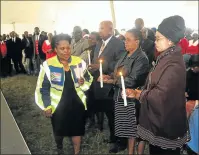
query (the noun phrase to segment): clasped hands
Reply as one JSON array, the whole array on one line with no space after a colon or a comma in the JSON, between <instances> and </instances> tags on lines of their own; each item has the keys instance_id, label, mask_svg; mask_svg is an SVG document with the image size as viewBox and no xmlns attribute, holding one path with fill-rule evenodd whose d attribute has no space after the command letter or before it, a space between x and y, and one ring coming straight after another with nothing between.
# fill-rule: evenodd
<instances>
[{"instance_id":1,"label":"clasped hands","mask_svg":"<svg viewBox=\"0 0 199 155\"><path fill-rule=\"evenodd\" d=\"M137 89L133 90L135 89L126 89L126 97L129 98L134 98L138 100L139 100L140 96L140 95L142 91ZM121 93L122 97L124 97L124 92Z\"/></svg>"},{"instance_id":2,"label":"clasped hands","mask_svg":"<svg viewBox=\"0 0 199 155\"><path fill-rule=\"evenodd\" d=\"M102 77L103 79L103 83L112 84L114 83L114 79L110 78L112 77L108 75L104 75L103 73ZM97 80L99 83L101 79L100 75Z\"/></svg>"}]
</instances>

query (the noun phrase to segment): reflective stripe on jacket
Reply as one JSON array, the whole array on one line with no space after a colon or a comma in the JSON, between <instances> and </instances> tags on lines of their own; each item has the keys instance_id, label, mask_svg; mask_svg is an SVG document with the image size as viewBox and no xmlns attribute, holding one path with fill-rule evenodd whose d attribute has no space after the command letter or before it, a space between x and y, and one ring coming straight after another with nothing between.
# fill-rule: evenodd
<instances>
[{"instance_id":1,"label":"reflective stripe on jacket","mask_svg":"<svg viewBox=\"0 0 199 155\"><path fill-rule=\"evenodd\" d=\"M35 95L35 101L38 106L43 110L46 110L52 108L52 110L53 114L55 110L61 99L62 93L64 88L65 76L65 72L63 66L59 61L57 56L55 56L45 61L41 66L39 75L36 88ZM85 110L87 110L86 101L86 96L84 92L88 90L93 80L93 78L87 69L86 63L80 58L75 56L71 56L69 60L69 65L71 72L71 74L77 94L80 98L85 107ZM78 80L80 76L84 78L84 83L81 87L80 85L79 87Z\"/></svg>"}]
</instances>

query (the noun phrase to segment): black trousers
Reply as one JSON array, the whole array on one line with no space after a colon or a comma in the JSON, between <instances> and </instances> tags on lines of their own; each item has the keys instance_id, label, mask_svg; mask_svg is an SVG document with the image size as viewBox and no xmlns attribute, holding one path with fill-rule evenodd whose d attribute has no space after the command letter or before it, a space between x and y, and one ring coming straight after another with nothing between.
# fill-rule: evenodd
<instances>
[{"instance_id":1,"label":"black trousers","mask_svg":"<svg viewBox=\"0 0 199 155\"><path fill-rule=\"evenodd\" d=\"M95 104L94 107L95 105L94 111L97 112L104 112L107 117L108 121L108 124L110 132L110 141L114 141L114 142L118 139L115 136L114 121L114 101L111 99L106 99L102 100L95 100ZM102 119L101 121L103 121L103 117ZM103 122L99 122L101 123Z\"/></svg>"},{"instance_id":2,"label":"black trousers","mask_svg":"<svg viewBox=\"0 0 199 155\"><path fill-rule=\"evenodd\" d=\"M13 69L11 62L11 57L7 57L8 70L8 75L11 75L12 73L12 67Z\"/></svg>"},{"instance_id":3,"label":"black trousers","mask_svg":"<svg viewBox=\"0 0 199 155\"><path fill-rule=\"evenodd\" d=\"M180 155L180 148L174 149L176 150L168 149L163 149L157 146L154 146L150 144L149 146L150 154L151 155Z\"/></svg>"},{"instance_id":4,"label":"black trousers","mask_svg":"<svg viewBox=\"0 0 199 155\"><path fill-rule=\"evenodd\" d=\"M1 56L1 60L0 65L1 65L0 69L1 71L1 75L2 77L6 77L8 74L8 58L6 57L2 58Z\"/></svg>"},{"instance_id":5,"label":"black trousers","mask_svg":"<svg viewBox=\"0 0 199 155\"><path fill-rule=\"evenodd\" d=\"M22 62L22 57L16 59L12 59L13 61L16 72L16 73L20 73L19 66L21 70L21 72L26 73L24 66Z\"/></svg>"}]
</instances>

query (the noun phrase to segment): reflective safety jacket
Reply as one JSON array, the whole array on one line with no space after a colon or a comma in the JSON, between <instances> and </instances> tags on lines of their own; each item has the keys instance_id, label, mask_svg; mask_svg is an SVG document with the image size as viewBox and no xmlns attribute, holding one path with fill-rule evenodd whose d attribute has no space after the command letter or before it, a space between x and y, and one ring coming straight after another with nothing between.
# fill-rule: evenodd
<instances>
[{"instance_id":1,"label":"reflective safety jacket","mask_svg":"<svg viewBox=\"0 0 199 155\"><path fill-rule=\"evenodd\" d=\"M52 113L54 113L61 99L63 90L64 90L65 74L64 68L62 64L59 61L57 56L55 56L49 59L48 59L41 65L35 93L35 101L38 106L43 110L45 110L52 109ZM81 100L85 107L85 110L87 110L86 101L86 96L84 92L88 90L93 80L93 78L87 69L86 63L80 58L75 56L71 56L69 60L69 65L71 72L71 74L77 94ZM84 80L84 84L80 86L79 87L78 80L81 76Z\"/></svg>"}]
</instances>

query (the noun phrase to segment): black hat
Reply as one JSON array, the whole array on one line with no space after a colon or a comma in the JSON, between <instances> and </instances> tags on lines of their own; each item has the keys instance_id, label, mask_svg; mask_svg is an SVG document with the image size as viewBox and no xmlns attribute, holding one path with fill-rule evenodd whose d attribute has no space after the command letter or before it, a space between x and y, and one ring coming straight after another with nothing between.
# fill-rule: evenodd
<instances>
[{"instance_id":1,"label":"black hat","mask_svg":"<svg viewBox=\"0 0 199 155\"><path fill-rule=\"evenodd\" d=\"M199 66L199 54L193 54L195 55L191 55L191 56L189 64L190 67L195 67Z\"/></svg>"},{"instance_id":2,"label":"black hat","mask_svg":"<svg viewBox=\"0 0 199 155\"><path fill-rule=\"evenodd\" d=\"M159 26L157 31L158 31L167 38L174 43L178 43L184 36L185 32L185 22L183 18L180 16L177 15L169 17L165 19L164 19L160 25Z\"/></svg>"}]
</instances>

